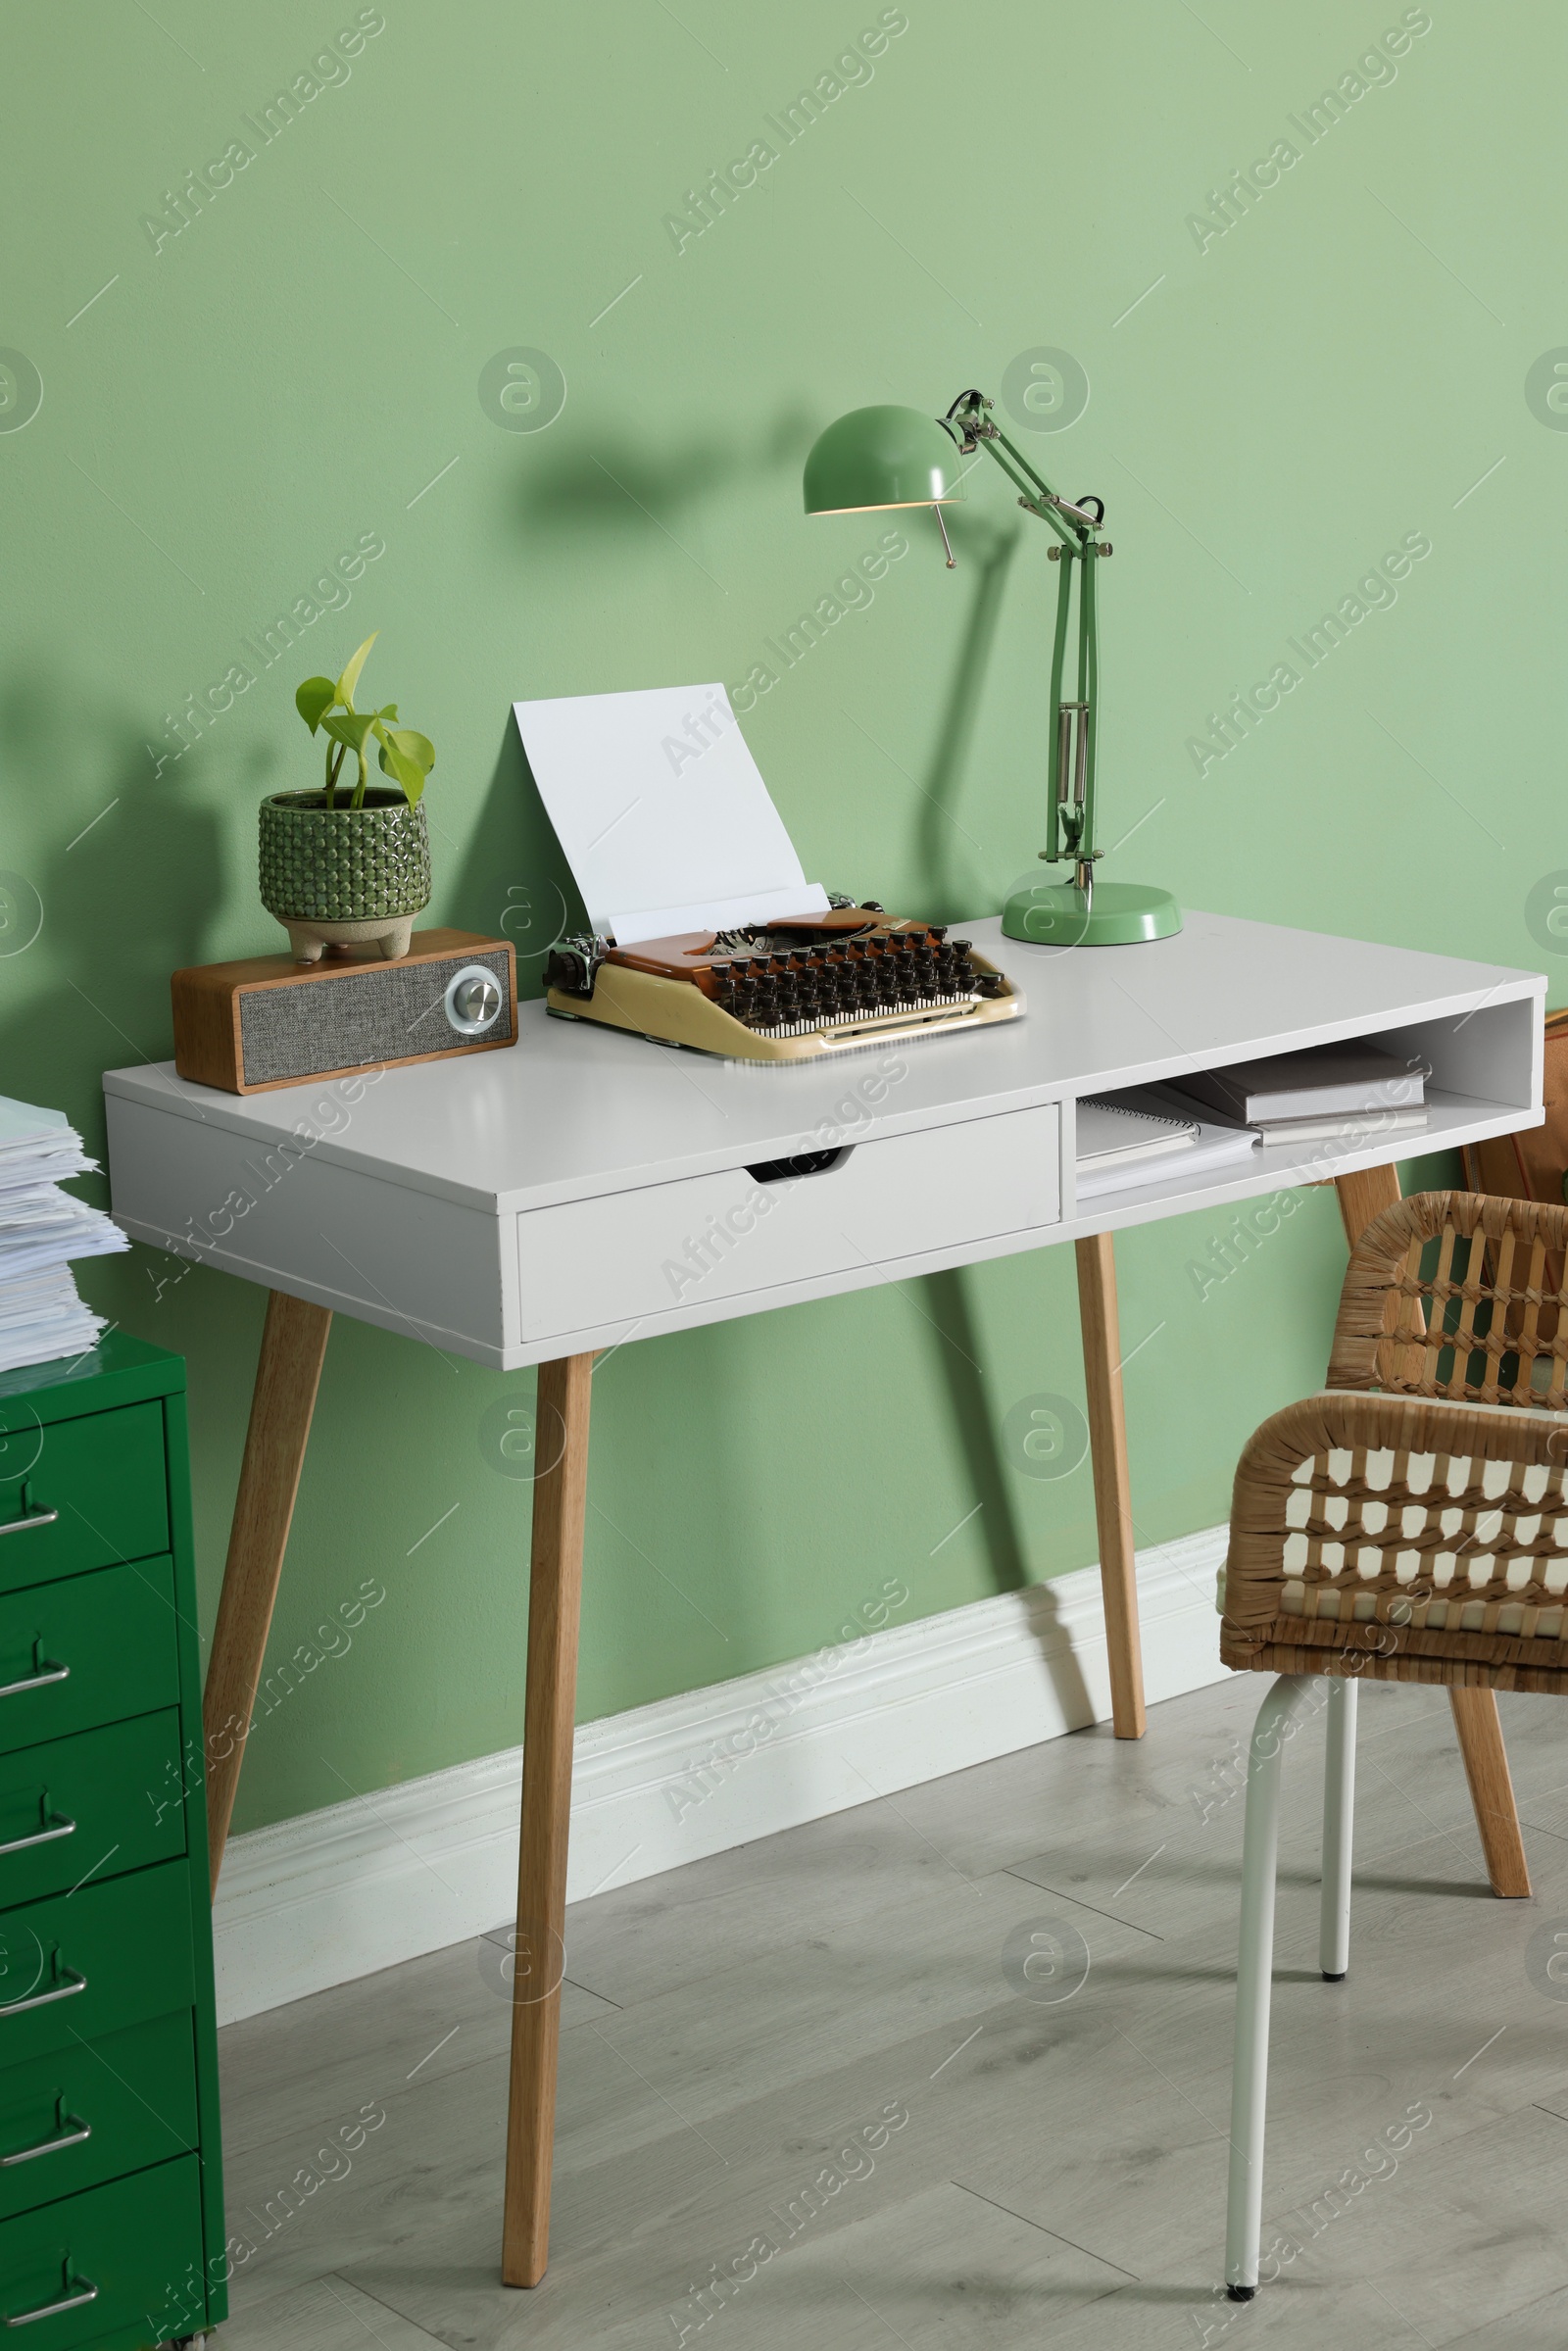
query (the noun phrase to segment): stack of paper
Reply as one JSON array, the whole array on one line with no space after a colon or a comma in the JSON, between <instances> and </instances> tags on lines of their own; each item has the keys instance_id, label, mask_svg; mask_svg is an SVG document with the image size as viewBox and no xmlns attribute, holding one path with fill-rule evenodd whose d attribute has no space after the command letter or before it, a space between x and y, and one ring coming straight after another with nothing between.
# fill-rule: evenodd
<instances>
[{"instance_id":1,"label":"stack of paper","mask_svg":"<svg viewBox=\"0 0 1568 2351\"><path fill-rule=\"evenodd\" d=\"M1352 1142L1375 1136L1420 1132L1428 1123L1423 1088L1430 1069L1419 1059L1405 1060L1360 1040L1342 1045L1320 1047L1184 1076L1176 1083L1182 1096L1205 1116L1258 1131L1265 1145L1297 1145L1327 1138Z\"/></svg>"},{"instance_id":2,"label":"stack of paper","mask_svg":"<svg viewBox=\"0 0 1568 2351\"><path fill-rule=\"evenodd\" d=\"M108 1216L59 1190L60 1181L97 1170L63 1113L0 1097L0 1372L81 1353L93 1346L105 1322L79 1299L69 1265L72 1259L125 1249L129 1243Z\"/></svg>"}]
</instances>

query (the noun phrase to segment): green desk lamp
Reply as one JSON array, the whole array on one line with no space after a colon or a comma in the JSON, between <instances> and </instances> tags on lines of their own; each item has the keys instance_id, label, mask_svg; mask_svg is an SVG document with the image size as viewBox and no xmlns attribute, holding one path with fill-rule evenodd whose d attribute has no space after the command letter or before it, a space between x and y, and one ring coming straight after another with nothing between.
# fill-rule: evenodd
<instances>
[{"instance_id":1,"label":"green desk lamp","mask_svg":"<svg viewBox=\"0 0 1568 2351\"><path fill-rule=\"evenodd\" d=\"M1012 939L1063 945L1122 945L1169 937L1181 929L1181 913L1172 895L1161 888L1096 880L1095 823L1098 656L1096 560L1111 556L1111 545L1100 537L1104 506L1097 497L1073 505L1056 494L991 419L992 401L973 389L961 393L944 419L932 419L907 407L874 406L850 412L825 429L808 455L804 475L805 511L814 514L931 505L936 514L951 569L955 563L941 509L963 498L961 458L983 448L1019 490L1019 506L1049 524L1057 538L1048 553L1061 567L1051 677L1051 722L1055 760L1054 788L1048 805L1046 862L1071 864L1074 878L1066 883L1025 883L1008 895L1002 916L1002 932ZM1063 700L1062 685L1075 572L1078 576L1077 690L1075 699Z\"/></svg>"}]
</instances>

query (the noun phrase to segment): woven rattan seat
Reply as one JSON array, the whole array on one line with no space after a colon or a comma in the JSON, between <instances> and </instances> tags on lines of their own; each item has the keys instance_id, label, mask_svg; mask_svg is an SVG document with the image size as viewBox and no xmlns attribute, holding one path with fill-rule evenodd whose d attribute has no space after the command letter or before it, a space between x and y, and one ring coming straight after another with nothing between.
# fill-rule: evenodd
<instances>
[{"instance_id":1,"label":"woven rattan seat","mask_svg":"<svg viewBox=\"0 0 1568 2351\"><path fill-rule=\"evenodd\" d=\"M1396 1202L1372 1219L1353 1247L1336 1325L1326 1392L1278 1411L1248 1442L1237 1470L1221 1606L1221 1658L1231 1667L1278 1674L1261 1707L1250 1751L1232 2121L1227 2283L1236 2299L1251 2295L1257 2279L1280 1759L1286 1733L1314 1677L1330 1676L1320 1962L1326 1981L1339 1982L1348 1970L1356 1689L1361 1678L1446 1685L1472 1718L1484 1709L1495 1743L1489 1773L1465 1754L1495 1889L1529 1891L1492 1690L1568 1691L1568 1208L1442 1191ZM1499 1871L1494 1854L1511 1838L1518 1867Z\"/></svg>"}]
</instances>

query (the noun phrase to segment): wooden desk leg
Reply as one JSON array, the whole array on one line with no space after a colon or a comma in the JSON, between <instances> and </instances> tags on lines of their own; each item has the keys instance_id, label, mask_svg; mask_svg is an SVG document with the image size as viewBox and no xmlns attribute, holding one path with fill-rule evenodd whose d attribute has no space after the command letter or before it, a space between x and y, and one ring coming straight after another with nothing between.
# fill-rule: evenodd
<instances>
[{"instance_id":1,"label":"wooden desk leg","mask_svg":"<svg viewBox=\"0 0 1568 2351\"><path fill-rule=\"evenodd\" d=\"M1078 1240L1075 1246L1098 1533L1115 1736L1126 1739L1144 1737L1146 1722L1122 1383L1116 1285L1112 1236L1102 1234Z\"/></svg>"},{"instance_id":2,"label":"wooden desk leg","mask_svg":"<svg viewBox=\"0 0 1568 2351\"><path fill-rule=\"evenodd\" d=\"M331 1320L331 1310L273 1291L268 1305L223 1580L203 1695L211 1884L216 1891L262 1667Z\"/></svg>"},{"instance_id":3,"label":"wooden desk leg","mask_svg":"<svg viewBox=\"0 0 1568 2351\"><path fill-rule=\"evenodd\" d=\"M1450 1688L1448 1693L1456 1732L1492 1888L1498 1897L1528 1897L1531 1887L1494 1691L1489 1689ZM1335 1179L1347 1240L1352 1248L1370 1221L1400 1198L1396 1166L1387 1165Z\"/></svg>"},{"instance_id":4,"label":"wooden desk leg","mask_svg":"<svg viewBox=\"0 0 1568 2351\"><path fill-rule=\"evenodd\" d=\"M574 1709L593 1354L583 1354L539 1365L535 1439L542 1467L534 1485L521 1812L502 2276L507 2285L533 2286L543 2278L547 2263L573 1741Z\"/></svg>"},{"instance_id":5,"label":"wooden desk leg","mask_svg":"<svg viewBox=\"0 0 1568 2351\"><path fill-rule=\"evenodd\" d=\"M1390 1164L1347 1174L1334 1179L1343 1223L1348 1243L1352 1249L1370 1223L1387 1208L1398 1202L1400 1196L1396 1166Z\"/></svg>"}]
</instances>

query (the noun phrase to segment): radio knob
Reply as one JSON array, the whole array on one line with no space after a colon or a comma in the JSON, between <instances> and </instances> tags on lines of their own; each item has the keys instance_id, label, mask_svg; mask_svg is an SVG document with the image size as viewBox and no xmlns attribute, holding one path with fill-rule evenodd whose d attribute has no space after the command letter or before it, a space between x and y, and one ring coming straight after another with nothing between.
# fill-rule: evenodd
<instances>
[{"instance_id":1,"label":"radio knob","mask_svg":"<svg viewBox=\"0 0 1568 2351\"><path fill-rule=\"evenodd\" d=\"M502 1010L503 999L500 985L492 973L480 966L470 965L458 971L448 983L443 996L443 1007L450 1028L462 1037L475 1037L493 1024ZM564 967L580 958L560 957L563 984L570 988L571 978Z\"/></svg>"}]
</instances>

